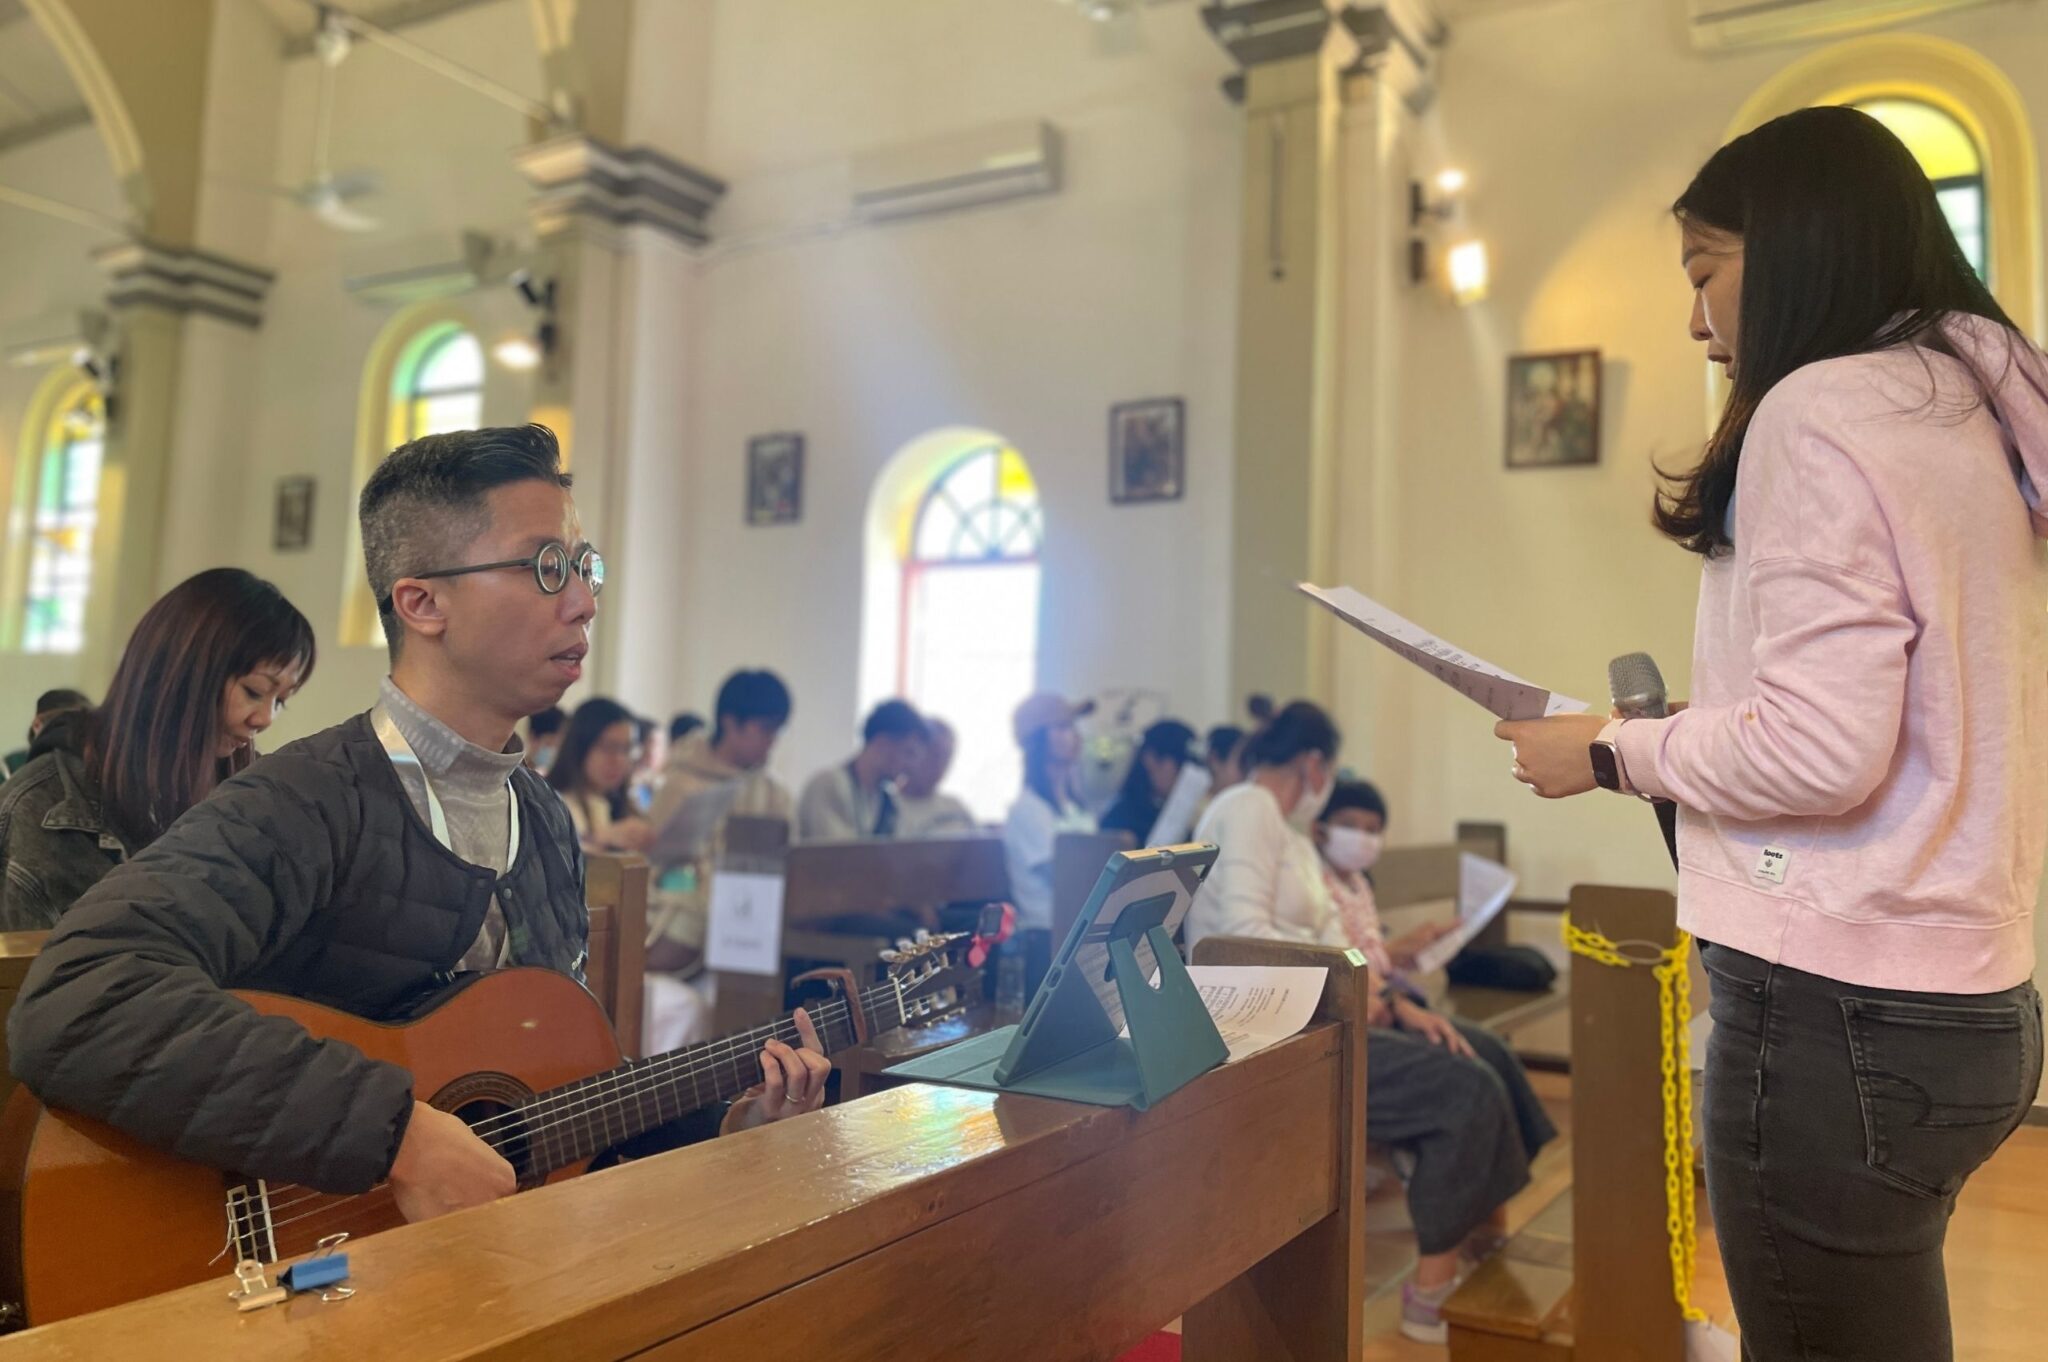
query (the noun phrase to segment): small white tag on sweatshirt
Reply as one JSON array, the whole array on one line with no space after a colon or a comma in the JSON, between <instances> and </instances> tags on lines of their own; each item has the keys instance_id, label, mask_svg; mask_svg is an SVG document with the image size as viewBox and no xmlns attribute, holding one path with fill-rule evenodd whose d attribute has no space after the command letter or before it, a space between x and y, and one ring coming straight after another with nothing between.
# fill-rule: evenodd
<instances>
[{"instance_id":1,"label":"small white tag on sweatshirt","mask_svg":"<svg viewBox=\"0 0 2048 1362\"><path fill-rule=\"evenodd\" d=\"M1753 873L1757 877L1782 885L1790 865L1790 853L1782 849L1767 846L1762 849L1759 861Z\"/></svg>"}]
</instances>

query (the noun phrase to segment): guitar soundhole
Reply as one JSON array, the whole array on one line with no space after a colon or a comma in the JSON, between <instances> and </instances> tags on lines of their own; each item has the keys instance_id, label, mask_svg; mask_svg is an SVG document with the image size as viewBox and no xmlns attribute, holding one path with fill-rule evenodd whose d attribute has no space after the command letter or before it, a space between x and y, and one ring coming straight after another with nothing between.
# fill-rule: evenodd
<instances>
[{"instance_id":1,"label":"guitar soundhole","mask_svg":"<svg viewBox=\"0 0 2048 1362\"><path fill-rule=\"evenodd\" d=\"M522 1190L539 1184L545 1176L533 1159L533 1137L517 1114L519 1107L534 1095L531 1089L507 1074L488 1072L471 1074L454 1081L434 1095L429 1105L458 1116L499 1152L513 1166Z\"/></svg>"}]
</instances>

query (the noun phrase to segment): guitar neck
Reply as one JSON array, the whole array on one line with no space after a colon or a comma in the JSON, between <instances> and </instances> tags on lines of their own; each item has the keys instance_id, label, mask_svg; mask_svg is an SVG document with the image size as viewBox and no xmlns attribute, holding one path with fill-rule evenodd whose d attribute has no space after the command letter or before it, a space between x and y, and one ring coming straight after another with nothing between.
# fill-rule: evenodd
<instances>
[{"instance_id":1,"label":"guitar neck","mask_svg":"<svg viewBox=\"0 0 2048 1362\"><path fill-rule=\"evenodd\" d=\"M535 1177L584 1160L669 1121L738 1096L762 1081L760 1054L770 1038L798 1047L802 1041L791 1016L737 1034L627 1063L609 1071L537 1095L519 1107L517 1129L527 1145L525 1164ZM903 1025L906 1017L901 991L893 982L866 989L856 1001L837 998L806 1008L828 1056L858 1043L852 1007L861 1007L869 1036Z\"/></svg>"}]
</instances>

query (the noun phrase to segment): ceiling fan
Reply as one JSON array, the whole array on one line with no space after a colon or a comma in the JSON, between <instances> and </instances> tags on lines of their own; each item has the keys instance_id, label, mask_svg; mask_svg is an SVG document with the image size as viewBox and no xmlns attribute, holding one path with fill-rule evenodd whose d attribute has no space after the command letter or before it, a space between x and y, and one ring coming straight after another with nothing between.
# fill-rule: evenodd
<instances>
[{"instance_id":1,"label":"ceiling fan","mask_svg":"<svg viewBox=\"0 0 2048 1362\"><path fill-rule=\"evenodd\" d=\"M313 49L320 65L311 178L294 186L270 186L271 191L288 198L328 226L343 231L361 233L379 230L382 220L357 208L354 203L376 193L381 185L376 174L364 170L337 174L331 168L330 156L335 86L338 70L353 50L354 37L340 15L330 6L319 6Z\"/></svg>"}]
</instances>

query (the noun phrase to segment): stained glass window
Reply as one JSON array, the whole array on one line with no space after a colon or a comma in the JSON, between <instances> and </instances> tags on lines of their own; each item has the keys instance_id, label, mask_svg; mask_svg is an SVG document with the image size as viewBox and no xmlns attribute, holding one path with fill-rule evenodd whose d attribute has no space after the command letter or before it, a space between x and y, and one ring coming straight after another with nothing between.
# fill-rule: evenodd
<instances>
[{"instance_id":1,"label":"stained glass window","mask_svg":"<svg viewBox=\"0 0 2048 1362\"><path fill-rule=\"evenodd\" d=\"M943 469L923 495L913 523L905 566L899 679L902 693L924 712L948 720L960 738L952 774L947 783L980 819L999 822L1021 785L1019 754L1009 738L1011 710L1035 688L1043 515L1034 479L1017 451L988 444L962 454Z\"/></svg>"},{"instance_id":2,"label":"stained glass window","mask_svg":"<svg viewBox=\"0 0 2048 1362\"><path fill-rule=\"evenodd\" d=\"M97 391L87 386L64 405L50 427L42 447L31 511L27 590L22 645L24 652L75 653L83 647L85 608L91 585L93 544L98 517L101 469L105 438L104 404Z\"/></svg>"},{"instance_id":3,"label":"stained glass window","mask_svg":"<svg viewBox=\"0 0 2048 1362\"><path fill-rule=\"evenodd\" d=\"M1885 124L1908 148L1933 183L1939 203L1964 254L1980 278L1987 278L1987 190L1982 153L1970 132L1949 113L1924 101L1907 98L1881 98L1865 101L1855 106Z\"/></svg>"},{"instance_id":4,"label":"stained glass window","mask_svg":"<svg viewBox=\"0 0 2048 1362\"><path fill-rule=\"evenodd\" d=\"M482 423L483 408L484 354L475 335L456 325L448 323L422 334L409 361L398 366L394 398L400 414L400 439L406 442L424 435L478 428Z\"/></svg>"}]
</instances>

